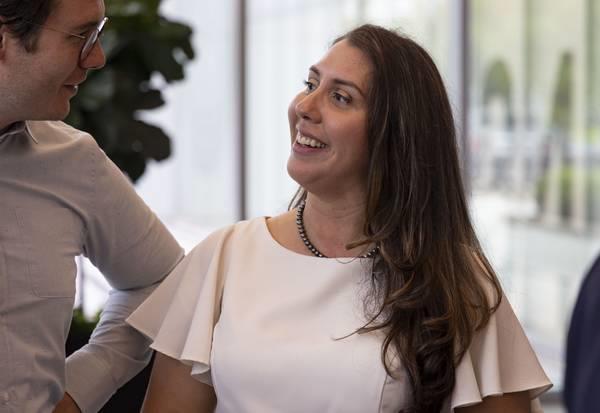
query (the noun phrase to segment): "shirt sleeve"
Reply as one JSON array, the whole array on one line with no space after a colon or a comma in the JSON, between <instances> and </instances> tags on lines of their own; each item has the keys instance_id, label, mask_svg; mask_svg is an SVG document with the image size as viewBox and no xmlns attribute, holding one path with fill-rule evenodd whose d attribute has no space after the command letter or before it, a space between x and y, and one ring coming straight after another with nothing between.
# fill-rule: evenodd
<instances>
[{"instance_id":1,"label":"shirt sleeve","mask_svg":"<svg viewBox=\"0 0 600 413\"><path fill-rule=\"evenodd\" d=\"M147 339L128 325L124 321L139 304L147 297L183 256L183 251L166 228L135 192L128 180L97 146L92 139L88 137L94 165L90 185L87 210L82 212L86 230L84 245L84 253L103 274L112 288L98 324L88 344L70 356L66 362L66 389L83 412L97 412L116 390L138 373L149 361L151 354Z\"/></svg>"},{"instance_id":2,"label":"shirt sleeve","mask_svg":"<svg viewBox=\"0 0 600 413\"><path fill-rule=\"evenodd\" d=\"M527 391L531 400L531 408L533 413L542 413L537 397L553 386L545 373L506 297L502 296L501 303L484 328L476 333L470 347L457 367L456 372L456 384L452 395L445 412L450 412L459 407L463 407L480 403L484 397L501 395L505 393Z\"/></svg>"},{"instance_id":3,"label":"shirt sleeve","mask_svg":"<svg viewBox=\"0 0 600 413\"><path fill-rule=\"evenodd\" d=\"M212 385L210 374L210 360L213 338L213 330L219 318L228 262L227 241L232 232L232 226L213 233L192 250L151 296L128 318L127 322L152 340L152 348L172 358L178 359L192 367L191 374L197 380Z\"/></svg>"}]
</instances>

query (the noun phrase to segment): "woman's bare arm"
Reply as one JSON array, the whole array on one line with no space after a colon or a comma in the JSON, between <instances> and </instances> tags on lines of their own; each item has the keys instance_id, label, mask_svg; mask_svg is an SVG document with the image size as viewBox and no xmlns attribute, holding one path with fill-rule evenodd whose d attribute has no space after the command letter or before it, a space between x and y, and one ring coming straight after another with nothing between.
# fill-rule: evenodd
<instances>
[{"instance_id":1,"label":"woman's bare arm","mask_svg":"<svg viewBox=\"0 0 600 413\"><path fill-rule=\"evenodd\" d=\"M185 412L210 413L214 411L216 404L216 397L213 387L198 381L190 376L191 368L177 360L157 352L148 388L142 409L142 413L181 413Z\"/></svg>"},{"instance_id":2,"label":"woman's bare arm","mask_svg":"<svg viewBox=\"0 0 600 413\"><path fill-rule=\"evenodd\" d=\"M521 392L509 393L499 396L493 396L485 397L482 403L475 405L456 409L456 413L503 413L507 412L516 413L531 413L530 408L531 402L527 391L523 391Z\"/></svg>"}]
</instances>

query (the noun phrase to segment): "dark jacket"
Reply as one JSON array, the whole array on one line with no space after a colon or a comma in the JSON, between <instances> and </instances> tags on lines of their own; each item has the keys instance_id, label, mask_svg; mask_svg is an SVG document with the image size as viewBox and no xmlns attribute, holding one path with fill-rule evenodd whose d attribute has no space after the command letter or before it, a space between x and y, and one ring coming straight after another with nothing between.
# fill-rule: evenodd
<instances>
[{"instance_id":1,"label":"dark jacket","mask_svg":"<svg viewBox=\"0 0 600 413\"><path fill-rule=\"evenodd\" d=\"M583 413L600 412L600 255L596 260L583 281L573 312L567 340L565 381L564 386L564 400L569 413Z\"/></svg>"}]
</instances>

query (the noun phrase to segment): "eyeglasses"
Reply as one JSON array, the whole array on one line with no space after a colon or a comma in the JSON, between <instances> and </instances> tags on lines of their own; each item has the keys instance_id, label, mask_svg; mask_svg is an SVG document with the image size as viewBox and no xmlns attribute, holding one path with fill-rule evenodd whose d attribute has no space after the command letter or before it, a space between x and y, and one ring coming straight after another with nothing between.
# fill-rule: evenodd
<instances>
[{"instance_id":1,"label":"eyeglasses","mask_svg":"<svg viewBox=\"0 0 600 413\"><path fill-rule=\"evenodd\" d=\"M97 42L102 33L106 23L109 21L108 17L104 17L95 28L92 29L85 35L76 34L45 25L39 24L33 22L27 21L29 23L42 28L76 37L85 41L82 47L79 58L79 62L83 62L87 58Z\"/></svg>"}]
</instances>

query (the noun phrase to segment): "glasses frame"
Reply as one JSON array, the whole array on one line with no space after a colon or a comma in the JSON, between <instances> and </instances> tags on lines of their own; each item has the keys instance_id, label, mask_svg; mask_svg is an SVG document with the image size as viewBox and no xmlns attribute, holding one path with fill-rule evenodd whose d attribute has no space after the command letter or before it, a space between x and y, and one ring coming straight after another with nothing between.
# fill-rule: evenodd
<instances>
[{"instance_id":1,"label":"glasses frame","mask_svg":"<svg viewBox=\"0 0 600 413\"><path fill-rule=\"evenodd\" d=\"M104 17L98 24L87 36L82 35L73 33L66 31L50 26L29 21L26 21L31 24L45 29L64 34L81 39L85 41L80 52L79 58L79 62L82 63L89 55L91 51L94 47L101 35L106 24L109 20L109 17Z\"/></svg>"}]
</instances>

